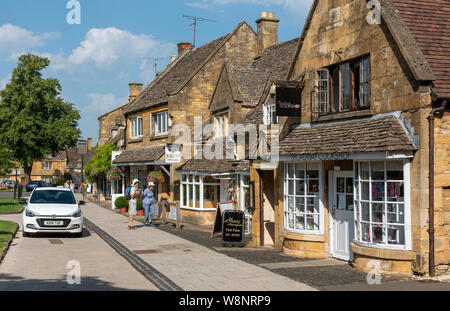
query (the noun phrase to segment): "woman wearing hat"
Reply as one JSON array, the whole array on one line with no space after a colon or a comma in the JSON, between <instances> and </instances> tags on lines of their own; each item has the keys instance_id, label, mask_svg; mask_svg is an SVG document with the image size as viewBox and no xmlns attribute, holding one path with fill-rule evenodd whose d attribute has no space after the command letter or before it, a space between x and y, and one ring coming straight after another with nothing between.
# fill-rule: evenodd
<instances>
[{"instance_id":1,"label":"woman wearing hat","mask_svg":"<svg viewBox=\"0 0 450 311\"><path fill-rule=\"evenodd\" d=\"M132 185L130 189L130 194L131 198L129 202L129 222L128 229L136 229L136 228L133 223L134 217L137 213L137 199L141 193L141 192L138 188L139 184L139 180L138 179L134 179L132 183Z\"/></svg>"},{"instance_id":2,"label":"woman wearing hat","mask_svg":"<svg viewBox=\"0 0 450 311\"><path fill-rule=\"evenodd\" d=\"M143 197L143 204L145 219L145 225L146 227L150 226L154 227L152 220L155 216L154 197L154 192L153 192L155 185L152 181L148 184L148 188L144 190Z\"/></svg>"}]
</instances>

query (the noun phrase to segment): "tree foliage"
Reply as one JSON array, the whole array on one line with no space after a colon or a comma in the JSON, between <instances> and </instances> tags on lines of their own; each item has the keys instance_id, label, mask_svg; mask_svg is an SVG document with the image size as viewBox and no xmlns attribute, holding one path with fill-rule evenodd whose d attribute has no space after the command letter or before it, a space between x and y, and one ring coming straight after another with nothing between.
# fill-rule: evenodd
<instances>
[{"instance_id":1,"label":"tree foliage","mask_svg":"<svg viewBox=\"0 0 450 311\"><path fill-rule=\"evenodd\" d=\"M0 176L4 176L9 174L13 171L12 170L17 168L18 167L17 163L14 162L12 151L5 147L0 147L0 155L1 153L0 160Z\"/></svg>"},{"instance_id":2,"label":"tree foliage","mask_svg":"<svg viewBox=\"0 0 450 311\"><path fill-rule=\"evenodd\" d=\"M11 79L4 89L0 91L1 100L0 105L0 146L6 146L12 152L12 156L23 168L26 175L29 180L33 163L41 160L50 155L56 156L59 151L66 147L75 146L80 134L78 127L78 121L80 117L79 111L75 109L73 105L64 101L60 96L62 88L58 80L53 78L43 79L42 72L50 63L49 59L30 54L19 56L17 67L13 70Z\"/></svg>"},{"instance_id":3,"label":"tree foliage","mask_svg":"<svg viewBox=\"0 0 450 311\"><path fill-rule=\"evenodd\" d=\"M112 169L111 156L112 158L112 151L118 150L115 144L111 142L108 142L100 148L96 148L96 153L85 166L84 173L88 181L93 182L97 177L106 175L108 171Z\"/></svg>"}]
</instances>

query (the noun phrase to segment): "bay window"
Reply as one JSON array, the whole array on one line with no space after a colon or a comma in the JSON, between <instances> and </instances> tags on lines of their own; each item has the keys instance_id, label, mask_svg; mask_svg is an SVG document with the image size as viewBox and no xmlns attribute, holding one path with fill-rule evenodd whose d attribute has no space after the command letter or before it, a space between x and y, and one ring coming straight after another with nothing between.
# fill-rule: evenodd
<instances>
[{"instance_id":1,"label":"bay window","mask_svg":"<svg viewBox=\"0 0 450 311\"><path fill-rule=\"evenodd\" d=\"M363 161L355 162L355 185L354 189L355 211L355 239L364 244L392 248L408 248L409 234L408 218L409 212L409 173L408 168L402 159L393 161Z\"/></svg>"},{"instance_id":2,"label":"bay window","mask_svg":"<svg viewBox=\"0 0 450 311\"><path fill-rule=\"evenodd\" d=\"M209 210L215 210L216 205L215 205L218 201L218 187L221 185L210 177L201 175L186 175L181 175L180 200L180 206L186 209Z\"/></svg>"},{"instance_id":3,"label":"bay window","mask_svg":"<svg viewBox=\"0 0 450 311\"><path fill-rule=\"evenodd\" d=\"M315 162L313 163L289 163L285 164L284 204L284 228L290 231L309 233L323 233L322 225L323 211L320 192L320 178L321 172L320 163Z\"/></svg>"}]
</instances>

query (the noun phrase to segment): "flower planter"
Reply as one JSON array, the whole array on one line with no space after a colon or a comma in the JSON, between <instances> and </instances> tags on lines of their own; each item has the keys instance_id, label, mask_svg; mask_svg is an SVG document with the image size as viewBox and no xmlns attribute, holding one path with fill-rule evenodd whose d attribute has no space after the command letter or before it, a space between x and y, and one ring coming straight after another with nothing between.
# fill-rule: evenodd
<instances>
[{"instance_id":1,"label":"flower planter","mask_svg":"<svg viewBox=\"0 0 450 311\"><path fill-rule=\"evenodd\" d=\"M137 210L137 216L144 216L144 210Z\"/></svg>"},{"instance_id":2,"label":"flower planter","mask_svg":"<svg viewBox=\"0 0 450 311\"><path fill-rule=\"evenodd\" d=\"M124 207L120 208L120 213L125 214L123 213L127 213L128 209L127 207Z\"/></svg>"}]
</instances>

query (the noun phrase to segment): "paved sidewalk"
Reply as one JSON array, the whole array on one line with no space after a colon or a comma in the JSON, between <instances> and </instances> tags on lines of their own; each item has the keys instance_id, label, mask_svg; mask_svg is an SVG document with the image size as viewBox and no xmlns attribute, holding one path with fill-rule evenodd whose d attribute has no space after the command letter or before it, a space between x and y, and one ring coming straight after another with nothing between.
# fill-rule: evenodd
<instances>
[{"instance_id":1,"label":"paved sidewalk","mask_svg":"<svg viewBox=\"0 0 450 311\"><path fill-rule=\"evenodd\" d=\"M265 269L219 253L200 245L155 228L148 228L138 224L136 230L127 230L128 220L123 216L103 208L93 203L88 202L82 209L86 218L137 255L184 290L193 291L221 290L226 291L308 291L317 289L290 279Z\"/></svg>"}]
</instances>

